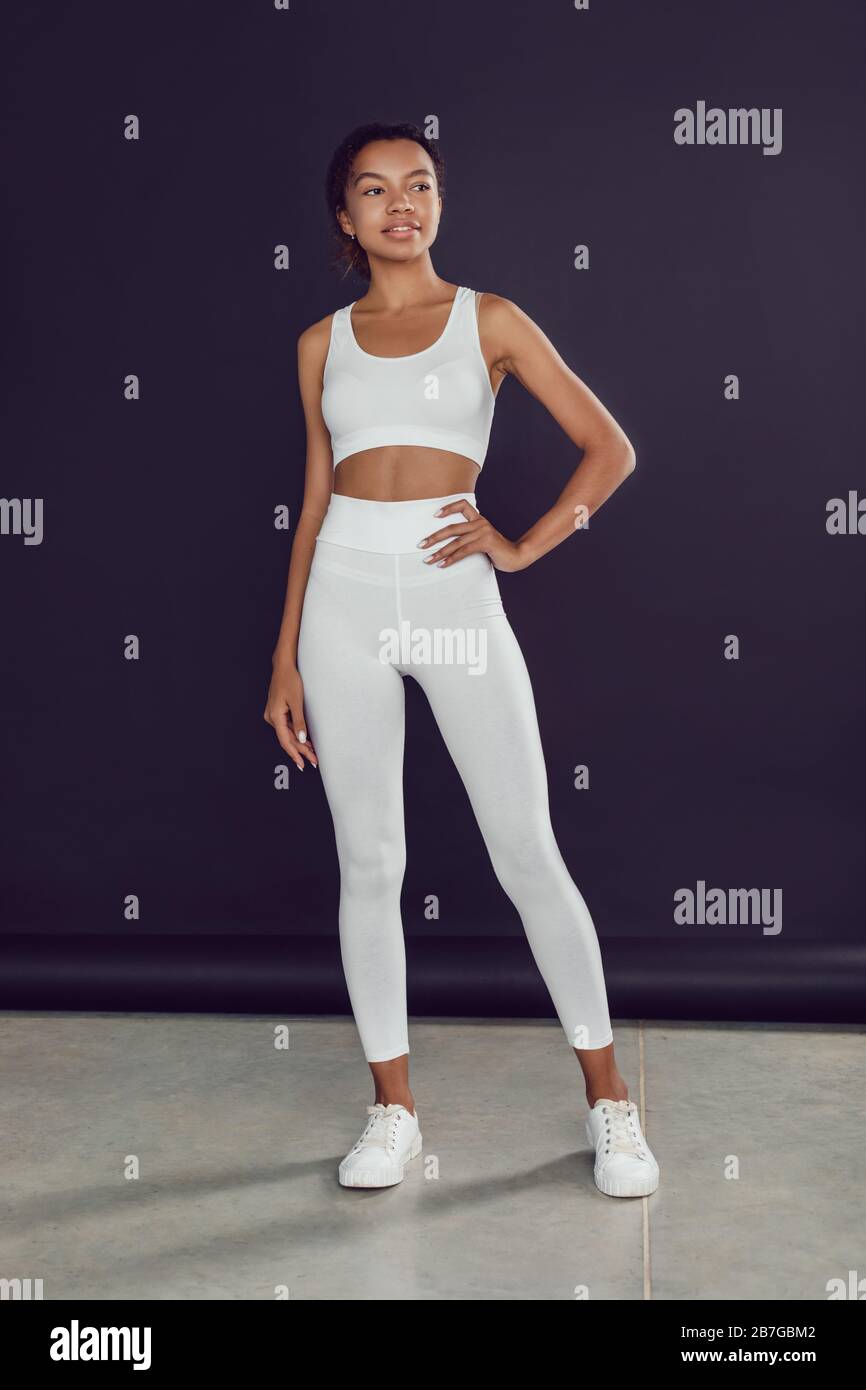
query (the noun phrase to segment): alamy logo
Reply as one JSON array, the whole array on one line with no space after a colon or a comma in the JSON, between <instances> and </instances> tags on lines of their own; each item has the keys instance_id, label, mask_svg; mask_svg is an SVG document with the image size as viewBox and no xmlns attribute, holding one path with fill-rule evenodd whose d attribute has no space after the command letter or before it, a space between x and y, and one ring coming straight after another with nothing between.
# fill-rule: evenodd
<instances>
[{"instance_id":1,"label":"alamy logo","mask_svg":"<svg viewBox=\"0 0 866 1390\"><path fill-rule=\"evenodd\" d=\"M408 620L402 620L399 631L394 628L381 629L379 635L380 644L379 659L383 664L420 665L467 665L469 675L483 674L487 668L487 628L412 628Z\"/></svg>"},{"instance_id":2,"label":"alamy logo","mask_svg":"<svg viewBox=\"0 0 866 1390\"><path fill-rule=\"evenodd\" d=\"M73 1319L69 1327L57 1326L52 1329L49 1356L56 1361L132 1361L134 1371L149 1369L151 1364L151 1327L103 1327L89 1326L79 1327L78 1319Z\"/></svg>"},{"instance_id":3,"label":"alamy logo","mask_svg":"<svg viewBox=\"0 0 866 1390\"><path fill-rule=\"evenodd\" d=\"M40 1300L44 1299L42 1278L37 1278L1 1277L0 1282L0 1301L27 1301L33 1299Z\"/></svg>"},{"instance_id":4,"label":"alamy logo","mask_svg":"<svg viewBox=\"0 0 866 1390\"><path fill-rule=\"evenodd\" d=\"M846 1283L845 1279L840 1276L829 1279L825 1286L830 1300L844 1300L863 1301L866 1297L866 1278L860 1278L857 1270L849 1269Z\"/></svg>"},{"instance_id":5,"label":"alamy logo","mask_svg":"<svg viewBox=\"0 0 866 1390\"><path fill-rule=\"evenodd\" d=\"M705 881L699 879L695 890L683 887L674 892L674 921L680 924L762 924L764 935L776 935L782 930L782 889L707 889ZM772 912L769 908L772 894Z\"/></svg>"},{"instance_id":6,"label":"alamy logo","mask_svg":"<svg viewBox=\"0 0 866 1390\"><path fill-rule=\"evenodd\" d=\"M674 114L674 142L681 145L763 145L763 155L776 155L782 151L782 108L733 108L726 110L714 107L707 108L706 101L698 100L694 113L690 108L678 108Z\"/></svg>"},{"instance_id":7,"label":"alamy logo","mask_svg":"<svg viewBox=\"0 0 866 1390\"><path fill-rule=\"evenodd\" d=\"M42 523L42 511L43 499L0 498L0 535L24 535L24 545L33 545L40 544L43 538Z\"/></svg>"},{"instance_id":8,"label":"alamy logo","mask_svg":"<svg viewBox=\"0 0 866 1390\"><path fill-rule=\"evenodd\" d=\"M835 535L847 534L851 535L866 534L866 499L860 499L856 490L850 489L846 499L836 497L829 499L826 505L826 529L828 534Z\"/></svg>"}]
</instances>

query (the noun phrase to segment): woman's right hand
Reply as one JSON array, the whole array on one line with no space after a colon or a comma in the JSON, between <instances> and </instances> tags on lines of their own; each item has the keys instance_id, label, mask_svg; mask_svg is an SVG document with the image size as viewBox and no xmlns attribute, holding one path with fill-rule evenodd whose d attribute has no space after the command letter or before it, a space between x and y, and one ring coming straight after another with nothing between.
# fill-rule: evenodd
<instances>
[{"instance_id":1,"label":"woman's right hand","mask_svg":"<svg viewBox=\"0 0 866 1390\"><path fill-rule=\"evenodd\" d=\"M292 758L301 771L304 767L303 758L307 759L318 768L318 760L307 733L303 709L303 686L300 674L295 665L282 665L275 662L263 718L275 729L280 745Z\"/></svg>"}]
</instances>

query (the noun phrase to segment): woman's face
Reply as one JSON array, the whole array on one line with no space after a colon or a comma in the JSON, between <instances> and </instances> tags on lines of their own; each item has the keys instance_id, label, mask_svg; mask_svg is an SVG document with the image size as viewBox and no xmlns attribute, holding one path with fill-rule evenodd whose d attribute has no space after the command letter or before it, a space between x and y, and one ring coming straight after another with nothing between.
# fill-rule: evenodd
<instances>
[{"instance_id":1,"label":"woman's face","mask_svg":"<svg viewBox=\"0 0 866 1390\"><path fill-rule=\"evenodd\" d=\"M411 260L429 249L437 235L442 203L437 191L436 177L429 155L413 140L378 140L366 144L355 157L346 184L345 209L338 214L343 231L354 234L370 259L377 257L387 260ZM409 231L388 231L399 224L408 225Z\"/></svg>"}]
</instances>

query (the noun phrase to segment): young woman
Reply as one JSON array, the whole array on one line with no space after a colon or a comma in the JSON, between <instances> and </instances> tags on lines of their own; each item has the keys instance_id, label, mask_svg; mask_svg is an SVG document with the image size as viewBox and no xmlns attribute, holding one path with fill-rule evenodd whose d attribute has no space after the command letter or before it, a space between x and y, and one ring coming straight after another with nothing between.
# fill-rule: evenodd
<instances>
[{"instance_id":1,"label":"young woman","mask_svg":"<svg viewBox=\"0 0 866 1390\"><path fill-rule=\"evenodd\" d=\"M320 770L333 821L341 876L339 931L343 966L356 1025L376 1088L362 1135L340 1164L339 1181L346 1186L387 1186L401 1181L406 1162L421 1152L421 1131L409 1082L405 955L400 899L406 859L403 812L404 677L419 681L467 791L497 878L521 917L534 957L585 1078L588 1141L595 1149L595 1181L608 1196L643 1196L657 1187L659 1171L616 1063L599 946L591 915L560 854L550 820L546 772L529 674L501 601L495 572L523 570L563 541L609 497L636 465L631 443L603 405L562 360L540 329L511 301L440 280L430 259L443 207L444 168L440 153L416 126L372 124L355 129L334 153L326 183L328 206L341 257L370 285L365 296L306 329L298 340L298 370L307 434L304 501L292 548L285 604L264 717L301 771L307 761ZM585 455L553 507L516 541L504 537L478 509L474 487L484 462L498 388L511 374L548 410Z\"/></svg>"}]
</instances>

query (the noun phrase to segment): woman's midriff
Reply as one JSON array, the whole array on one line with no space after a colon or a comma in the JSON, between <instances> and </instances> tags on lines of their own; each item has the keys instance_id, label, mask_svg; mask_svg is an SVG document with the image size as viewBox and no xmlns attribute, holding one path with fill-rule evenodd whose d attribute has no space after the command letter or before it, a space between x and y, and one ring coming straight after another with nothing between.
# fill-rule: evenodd
<instances>
[{"instance_id":1,"label":"woman's midriff","mask_svg":"<svg viewBox=\"0 0 866 1390\"><path fill-rule=\"evenodd\" d=\"M422 446L393 446L389 445L361 451L344 459L338 464L334 474L333 490L335 494L373 501L408 501L463 492L473 492L481 469L473 461L455 453Z\"/></svg>"}]
</instances>

